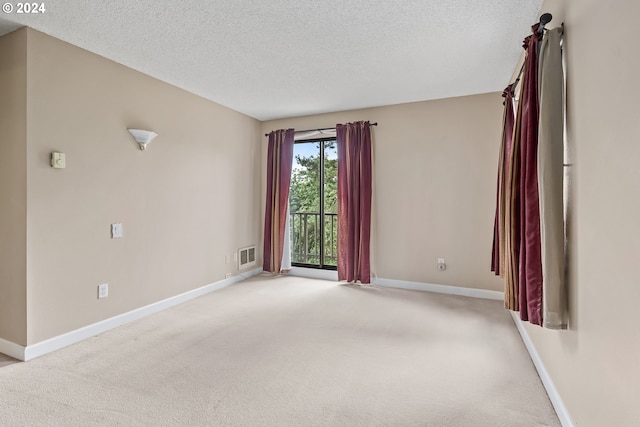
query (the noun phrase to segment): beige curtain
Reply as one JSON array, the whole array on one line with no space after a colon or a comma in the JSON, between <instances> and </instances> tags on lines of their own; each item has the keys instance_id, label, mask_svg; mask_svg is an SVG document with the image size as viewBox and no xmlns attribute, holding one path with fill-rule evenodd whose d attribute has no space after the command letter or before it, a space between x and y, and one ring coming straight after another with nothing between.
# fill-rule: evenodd
<instances>
[{"instance_id":1,"label":"beige curtain","mask_svg":"<svg viewBox=\"0 0 640 427\"><path fill-rule=\"evenodd\" d=\"M563 201L563 182L564 168L563 131L564 124L563 103L563 80L561 46L562 27L546 31L540 50L539 77L539 90L540 108L538 154L538 176L541 234L541 247L543 278L543 326L552 329L565 329L567 325L567 307L565 269L565 235Z\"/></svg>"},{"instance_id":2,"label":"beige curtain","mask_svg":"<svg viewBox=\"0 0 640 427\"><path fill-rule=\"evenodd\" d=\"M492 259L492 270L495 274L504 278L505 264L505 206L507 202L505 198L506 194L505 189L510 160L510 152L512 144L515 120L514 115L514 84L508 86L503 92L504 101L503 126L503 130L498 163L499 167L497 181L496 212L494 222L494 237Z\"/></svg>"},{"instance_id":3,"label":"beige curtain","mask_svg":"<svg viewBox=\"0 0 640 427\"><path fill-rule=\"evenodd\" d=\"M505 280L505 308L514 311L519 311L519 269L520 237L520 161L522 109L522 103L518 103L512 143L508 154L510 159L505 179L504 224L504 267L503 276Z\"/></svg>"}]
</instances>

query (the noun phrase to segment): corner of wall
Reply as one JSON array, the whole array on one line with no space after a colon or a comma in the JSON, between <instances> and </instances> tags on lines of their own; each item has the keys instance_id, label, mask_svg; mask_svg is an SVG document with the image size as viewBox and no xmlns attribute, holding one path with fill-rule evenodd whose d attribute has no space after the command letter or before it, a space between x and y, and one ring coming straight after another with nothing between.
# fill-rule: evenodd
<instances>
[{"instance_id":1,"label":"corner of wall","mask_svg":"<svg viewBox=\"0 0 640 427\"><path fill-rule=\"evenodd\" d=\"M0 130L0 143L3 153L0 157L0 197L3 201L0 205L0 258L0 338L17 345L26 345L27 337L26 276L26 188L27 182L26 178L27 62L27 30L23 28L0 37L0 86Z\"/></svg>"}]
</instances>

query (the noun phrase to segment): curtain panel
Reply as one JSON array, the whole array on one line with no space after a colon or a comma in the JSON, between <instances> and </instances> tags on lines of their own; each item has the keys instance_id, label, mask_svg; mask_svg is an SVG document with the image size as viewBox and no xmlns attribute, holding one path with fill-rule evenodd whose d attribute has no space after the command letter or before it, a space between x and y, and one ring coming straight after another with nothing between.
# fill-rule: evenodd
<instances>
[{"instance_id":1,"label":"curtain panel","mask_svg":"<svg viewBox=\"0 0 640 427\"><path fill-rule=\"evenodd\" d=\"M505 225L504 230L505 234L504 241L505 246L504 253L504 266L503 276L505 280L505 307L510 310L519 311L519 277L520 255L521 229L520 225L521 215L520 177L521 161L521 134L522 112L522 102L518 102L514 124L511 148L507 151L509 159L507 163L504 191L504 209Z\"/></svg>"},{"instance_id":2,"label":"curtain panel","mask_svg":"<svg viewBox=\"0 0 640 427\"><path fill-rule=\"evenodd\" d=\"M494 236L492 256L491 269L495 274L504 277L505 261L505 218L506 208L505 189L510 160L510 153L513 139L514 121L513 85L509 85L503 92L504 102L502 142L501 143L498 166L495 215L494 220Z\"/></svg>"},{"instance_id":3,"label":"curtain panel","mask_svg":"<svg viewBox=\"0 0 640 427\"><path fill-rule=\"evenodd\" d=\"M263 258L263 270L274 273L281 273L282 267L285 235L293 157L294 129L272 131L269 135L267 165L267 178L264 239Z\"/></svg>"},{"instance_id":4,"label":"curtain panel","mask_svg":"<svg viewBox=\"0 0 640 427\"><path fill-rule=\"evenodd\" d=\"M520 191L522 200L521 209L521 227L519 279L519 306L521 319L537 325L542 325L542 274L540 224L537 166L539 106L538 97L538 59L540 36L537 31L539 24L532 26L533 34L525 39L524 46L526 53L525 67L520 101L522 105Z\"/></svg>"},{"instance_id":5,"label":"curtain panel","mask_svg":"<svg viewBox=\"0 0 640 427\"><path fill-rule=\"evenodd\" d=\"M370 269L370 240L371 218L372 182L372 150L370 122L360 122L336 125L338 158L338 187L337 191L338 203L338 280L352 282L359 281L364 284L370 283L371 274Z\"/></svg>"},{"instance_id":6,"label":"curtain panel","mask_svg":"<svg viewBox=\"0 0 640 427\"><path fill-rule=\"evenodd\" d=\"M566 287L564 211L563 196L564 155L563 78L560 42L562 30L558 28L538 33L539 24L532 26L532 34L524 40L525 57L520 95L515 118L512 123L514 85L510 85L503 94L505 98L505 110L503 118L503 134L499 158L494 236L492 248L491 270L505 279L505 308L519 312L521 320L545 327L559 329L566 328Z\"/></svg>"},{"instance_id":7,"label":"curtain panel","mask_svg":"<svg viewBox=\"0 0 640 427\"><path fill-rule=\"evenodd\" d=\"M540 115L539 120L538 157L538 176L540 211L543 288L543 326L552 329L567 329L567 297L565 272L565 245L566 237L565 230L563 192L564 160L564 120L563 101L564 89L561 46L562 27L546 31L540 50L539 81Z\"/></svg>"}]
</instances>

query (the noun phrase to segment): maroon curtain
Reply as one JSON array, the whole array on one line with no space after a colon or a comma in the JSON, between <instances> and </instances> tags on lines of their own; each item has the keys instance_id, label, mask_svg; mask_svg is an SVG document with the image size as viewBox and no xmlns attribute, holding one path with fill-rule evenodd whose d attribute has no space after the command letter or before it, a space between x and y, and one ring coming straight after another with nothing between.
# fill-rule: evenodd
<instances>
[{"instance_id":1,"label":"maroon curtain","mask_svg":"<svg viewBox=\"0 0 640 427\"><path fill-rule=\"evenodd\" d=\"M519 306L521 319L537 325L542 325L542 272L540 222L537 163L539 107L538 98L538 64L539 44L541 37L537 32L539 24L532 26L533 34L525 39L524 46L526 53L524 74L520 100L522 104L521 145L520 189L521 199L521 233L519 269Z\"/></svg>"},{"instance_id":2,"label":"maroon curtain","mask_svg":"<svg viewBox=\"0 0 640 427\"><path fill-rule=\"evenodd\" d=\"M263 270L276 273L280 272L282 264L284 239L293 157L294 129L272 131L269 135L267 166L267 177L263 263Z\"/></svg>"},{"instance_id":3,"label":"maroon curtain","mask_svg":"<svg viewBox=\"0 0 640 427\"><path fill-rule=\"evenodd\" d=\"M370 124L368 121L337 125L338 179L338 280L345 280L349 282L359 281L364 284L370 283L370 238L371 216L372 180L372 154Z\"/></svg>"},{"instance_id":4,"label":"maroon curtain","mask_svg":"<svg viewBox=\"0 0 640 427\"><path fill-rule=\"evenodd\" d=\"M509 85L503 92L502 96L504 97L503 129L498 166L495 215L494 222L494 234L491 267L491 271L498 275L503 276L505 260L505 218L506 208L505 189L509 171L511 147L513 138L514 124L513 85Z\"/></svg>"}]
</instances>

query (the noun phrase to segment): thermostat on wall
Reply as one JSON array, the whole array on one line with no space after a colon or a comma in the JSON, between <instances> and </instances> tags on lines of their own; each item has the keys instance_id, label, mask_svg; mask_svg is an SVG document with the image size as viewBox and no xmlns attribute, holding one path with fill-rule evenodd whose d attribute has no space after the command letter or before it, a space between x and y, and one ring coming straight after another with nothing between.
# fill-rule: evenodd
<instances>
[{"instance_id":1,"label":"thermostat on wall","mask_svg":"<svg viewBox=\"0 0 640 427\"><path fill-rule=\"evenodd\" d=\"M53 168L57 168L61 169L65 168L65 155L64 153L56 152L52 152L51 155L51 165Z\"/></svg>"}]
</instances>

